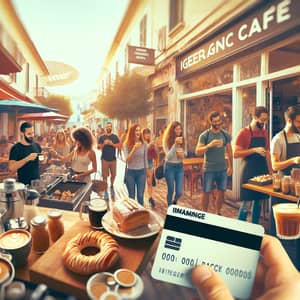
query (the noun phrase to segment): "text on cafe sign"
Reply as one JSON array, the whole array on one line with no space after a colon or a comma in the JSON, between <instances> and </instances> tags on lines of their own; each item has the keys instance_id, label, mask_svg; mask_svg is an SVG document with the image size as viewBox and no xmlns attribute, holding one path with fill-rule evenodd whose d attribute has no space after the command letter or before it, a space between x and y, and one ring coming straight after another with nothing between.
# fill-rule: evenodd
<instances>
[{"instance_id":1,"label":"text on cafe sign","mask_svg":"<svg viewBox=\"0 0 300 300\"><path fill-rule=\"evenodd\" d=\"M249 47L278 35L294 27L299 26L300 22L300 0L282 0L280 1L274 1L270 2L252 14L223 32L219 34L208 42L204 43L198 47L179 56L176 63L177 78L204 67L220 59L239 52L240 51Z\"/></svg>"},{"instance_id":2,"label":"text on cafe sign","mask_svg":"<svg viewBox=\"0 0 300 300\"><path fill-rule=\"evenodd\" d=\"M132 46L128 45L128 62L131 63L147 65L154 65L154 49L147 48L141 47Z\"/></svg>"}]
</instances>

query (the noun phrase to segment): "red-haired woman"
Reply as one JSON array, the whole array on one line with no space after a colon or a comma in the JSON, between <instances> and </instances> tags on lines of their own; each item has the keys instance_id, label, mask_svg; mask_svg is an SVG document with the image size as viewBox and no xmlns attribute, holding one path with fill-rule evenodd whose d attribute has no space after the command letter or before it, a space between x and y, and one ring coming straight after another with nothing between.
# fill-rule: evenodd
<instances>
[{"instance_id":1,"label":"red-haired woman","mask_svg":"<svg viewBox=\"0 0 300 300\"><path fill-rule=\"evenodd\" d=\"M178 121L174 121L170 123L164 132L163 139L163 146L165 154L165 176L168 190L167 195L167 199L168 205L176 204L178 200L181 196L183 192L183 175L184 177L183 163L182 161L184 157L184 140L182 135L183 131L182 126ZM173 199L174 189L175 185L175 196Z\"/></svg>"},{"instance_id":2,"label":"red-haired woman","mask_svg":"<svg viewBox=\"0 0 300 300\"><path fill-rule=\"evenodd\" d=\"M144 143L141 131L141 127L137 124L133 124L128 130L124 143L124 152L126 160L127 168L125 175L125 182L127 187L128 193L130 198L135 199L135 195L137 194L137 201L142 205L144 205L144 194L146 179L146 169L148 168L147 155L147 147L146 143Z\"/></svg>"},{"instance_id":3,"label":"red-haired woman","mask_svg":"<svg viewBox=\"0 0 300 300\"><path fill-rule=\"evenodd\" d=\"M156 147L155 146L154 141L151 141L151 131L148 127L142 130L144 140L147 144L147 151L148 167L146 172L147 180L147 189L149 198L148 200L149 204L153 207L155 206L155 202L153 198L153 187L152 185L154 173L153 164L157 157L158 156Z\"/></svg>"}]
</instances>

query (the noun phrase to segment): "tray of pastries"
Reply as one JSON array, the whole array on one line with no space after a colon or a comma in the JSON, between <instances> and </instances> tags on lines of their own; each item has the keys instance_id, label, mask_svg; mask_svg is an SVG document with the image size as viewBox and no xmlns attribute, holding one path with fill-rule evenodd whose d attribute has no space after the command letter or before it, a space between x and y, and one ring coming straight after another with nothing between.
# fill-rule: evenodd
<instances>
[{"instance_id":1,"label":"tray of pastries","mask_svg":"<svg viewBox=\"0 0 300 300\"><path fill-rule=\"evenodd\" d=\"M272 175L270 174L265 174L257 176L256 176L252 178L251 177L248 181L249 183L263 186L264 185L268 185L272 183Z\"/></svg>"}]
</instances>

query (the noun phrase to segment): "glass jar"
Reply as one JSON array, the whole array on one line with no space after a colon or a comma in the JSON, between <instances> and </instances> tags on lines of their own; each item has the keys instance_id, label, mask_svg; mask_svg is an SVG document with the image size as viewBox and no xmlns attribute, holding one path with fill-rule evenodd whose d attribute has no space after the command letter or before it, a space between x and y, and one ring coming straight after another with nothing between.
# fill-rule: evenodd
<instances>
[{"instance_id":1,"label":"glass jar","mask_svg":"<svg viewBox=\"0 0 300 300\"><path fill-rule=\"evenodd\" d=\"M290 180L289 188L290 190L290 194L294 196L296 195L295 188L295 181L292 177Z\"/></svg>"},{"instance_id":2,"label":"glass jar","mask_svg":"<svg viewBox=\"0 0 300 300\"><path fill-rule=\"evenodd\" d=\"M290 176L283 176L281 183L281 187L282 193L287 194L289 193L290 185Z\"/></svg>"},{"instance_id":3,"label":"glass jar","mask_svg":"<svg viewBox=\"0 0 300 300\"><path fill-rule=\"evenodd\" d=\"M46 218L43 216L35 216L31 221L31 225L32 225L31 229L32 241L32 249L37 253L44 253L49 247L49 234L47 229L46 228L46 223L47 225Z\"/></svg>"},{"instance_id":4,"label":"glass jar","mask_svg":"<svg viewBox=\"0 0 300 300\"><path fill-rule=\"evenodd\" d=\"M49 210L48 213L48 228L51 241L54 242L56 241L63 235L64 231L64 225L62 219L62 213L58 210Z\"/></svg>"}]
</instances>

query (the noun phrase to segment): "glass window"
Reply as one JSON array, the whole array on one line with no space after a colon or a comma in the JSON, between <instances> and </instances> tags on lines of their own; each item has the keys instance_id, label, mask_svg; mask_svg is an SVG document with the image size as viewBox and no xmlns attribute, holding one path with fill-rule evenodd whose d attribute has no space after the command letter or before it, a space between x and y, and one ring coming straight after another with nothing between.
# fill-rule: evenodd
<instances>
[{"instance_id":1,"label":"glass window","mask_svg":"<svg viewBox=\"0 0 300 300\"><path fill-rule=\"evenodd\" d=\"M230 90L225 92L189 101L186 104L186 126L188 153L191 156L193 156L198 139L199 135L205 130L209 127L208 114L213 111L218 111L221 113L223 121L223 128L231 134L232 130L232 94Z\"/></svg>"},{"instance_id":2,"label":"glass window","mask_svg":"<svg viewBox=\"0 0 300 300\"><path fill-rule=\"evenodd\" d=\"M224 65L220 67L215 68L206 72L193 77L193 78L187 80L183 82L183 93L185 94L194 92L207 89L225 84L232 83L233 79L233 65L231 62L230 64Z\"/></svg>"},{"instance_id":3,"label":"glass window","mask_svg":"<svg viewBox=\"0 0 300 300\"><path fill-rule=\"evenodd\" d=\"M242 62L241 61L240 68L240 80L244 80L255 77L260 75L260 72L261 60L260 56L256 56Z\"/></svg>"},{"instance_id":4,"label":"glass window","mask_svg":"<svg viewBox=\"0 0 300 300\"><path fill-rule=\"evenodd\" d=\"M256 104L256 87L247 87L242 89L242 127L245 127L249 125L252 119L252 114L255 108Z\"/></svg>"},{"instance_id":5,"label":"glass window","mask_svg":"<svg viewBox=\"0 0 300 300\"><path fill-rule=\"evenodd\" d=\"M278 71L287 68L298 65L300 64L300 40L299 40L295 42L279 48L275 50L270 52L269 57L269 71L270 73Z\"/></svg>"},{"instance_id":6,"label":"glass window","mask_svg":"<svg viewBox=\"0 0 300 300\"><path fill-rule=\"evenodd\" d=\"M170 0L170 12L169 27L169 31L171 31L179 24L183 21L183 0Z\"/></svg>"},{"instance_id":7,"label":"glass window","mask_svg":"<svg viewBox=\"0 0 300 300\"><path fill-rule=\"evenodd\" d=\"M155 107L159 109L159 107L166 105L168 105L168 87L164 87L164 88L159 89L154 92L154 101Z\"/></svg>"},{"instance_id":8,"label":"glass window","mask_svg":"<svg viewBox=\"0 0 300 300\"><path fill-rule=\"evenodd\" d=\"M147 40L146 42L147 26L147 17L145 14L140 23L140 46L142 47L146 47L146 44Z\"/></svg>"}]
</instances>

